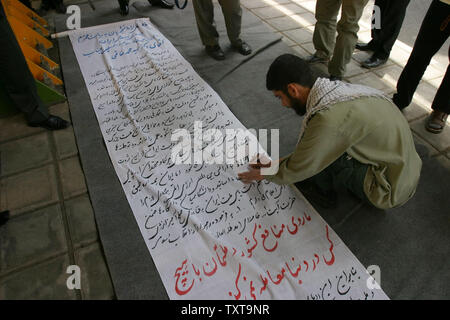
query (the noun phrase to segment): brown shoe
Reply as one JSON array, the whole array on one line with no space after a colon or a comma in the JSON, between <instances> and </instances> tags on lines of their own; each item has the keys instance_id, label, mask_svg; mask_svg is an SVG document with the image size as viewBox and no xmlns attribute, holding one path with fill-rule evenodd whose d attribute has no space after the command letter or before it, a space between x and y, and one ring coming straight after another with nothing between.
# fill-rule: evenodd
<instances>
[{"instance_id":1,"label":"brown shoe","mask_svg":"<svg viewBox=\"0 0 450 320\"><path fill-rule=\"evenodd\" d=\"M445 127L448 114L445 113L440 111L433 111L429 117L426 124L426 130L432 133L437 134L441 133Z\"/></svg>"}]
</instances>

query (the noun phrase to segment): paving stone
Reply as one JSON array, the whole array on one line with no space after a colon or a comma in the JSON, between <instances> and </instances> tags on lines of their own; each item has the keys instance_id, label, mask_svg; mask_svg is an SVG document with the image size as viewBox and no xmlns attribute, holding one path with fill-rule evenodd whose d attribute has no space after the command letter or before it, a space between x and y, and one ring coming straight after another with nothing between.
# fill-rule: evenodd
<instances>
[{"instance_id":1,"label":"paving stone","mask_svg":"<svg viewBox=\"0 0 450 320\"><path fill-rule=\"evenodd\" d=\"M413 133L414 141L419 144L424 146L426 149L428 153L428 157L432 157L437 155L441 153L434 147L426 141L419 136L417 134Z\"/></svg>"},{"instance_id":2,"label":"paving stone","mask_svg":"<svg viewBox=\"0 0 450 320\"><path fill-rule=\"evenodd\" d=\"M62 102L64 103L57 104L50 107L49 108L49 112L54 115L58 116L70 122L71 120L70 114L69 107L67 102Z\"/></svg>"},{"instance_id":3,"label":"paving stone","mask_svg":"<svg viewBox=\"0 0 450 320\"><path fill-rule=\"evenodd\" d=\"M436 90L439 88L442 83L444 77L437 77L439 78L435 78L430 80L426 80L426 82L427 82L435 88L436 88Z\"/></svg>"},{"instance_id":4,"label":"paving stone","mask_svg":"<svg viewBox=\"0 0 450 320\"><path fill-rule=\"evenodd\" d=\"M40 134L39 134L5 143L0 145L0 162L1 166L0 171L0 176L4 176L35 167L42 166L51 162L52 160L52 155L50 149L48 138L48 134L45 132Z\"/></svg>"},{"instance_id":5,"label":"paving stone","mask_svg":"<svg viewBox=\"0 0 450 320\"><path fill-rule=\"evenodd\" d=\"M44 263L27 268L21 271L0 279L0 300L23 300L27 299L38 300L76 300L76 290L68 290L66 283L67 279L70 275L66 273L67 268L70 264L68 256L64 255L48 261Z\"/></svg>"},{"instance_id":6,"label":"paving stone","mask_svg":"<svg viewBox=\"0 0 450 320\"><path fill-rule=\"evenodd\" d=\"M416 90L413 98L413 102L417 103L417 104L430 110L436 94L437 92L437 88L424 81L422 81L418 86Z\"/></svg>"},{"instance_id":7,"label":"paving stone","mask_svg":"<svg viewBox=\"0 0 450 320\"><path fill-rule=\"evenodd\" d=\"M293 46L297 45L296 43L289 38L285 36L281 33L276 33L278 34L282 37L282 41L286 43L287 45L292 47Z\"/></svg>"},{"instance_id":8,"label":"paving stone","mask_svg":"<svg viewBox=\"0 0 450 320\"><path fill-rule=\"evenodd\" d=\"M267 22L273 26L276 29L280 31L285 31L305 27L314 25L315 21L314 16L310 13L305 13L303 14L287 16L280 17L267 20ZM311 42L312 36L312 30L309 37Z\"/></svg>"},{"instance_id":9,"label":"paving stone","mask_svg":"<svg viewBox=\"0 0 450 320\"><path fill-rule=\"evenodd\" d=\"M372 72L368 72L368 73L363 74L353 77L350 79L351 83L355 83L360 84L374 88L385 92L386 93L391 93L394 89L391 85L373 73Z\"/></svg>"},{"instance_id":10,"label":"paving stone","mask_svg":"<svg viewBox=\"0 0 450 320\"><path fill-rule=\"evenodd\" d=\"M402 110L402 112L409 123L418 119L423 118L429 114L430 110L420 106L413 102L408 106L408 107Z\"/></svg>"},{"instance_id":11,"label":"paving stone","mask_svg":"<svg viewBox=\"0 0 450 320\"><path fill-rule=\"evenodd\" d=\"M369 70L361 67L360 64L361 63L358 63L352 59L348 65L347 66L346 77L351 77L369 72Z\"/></svg>"},{"instance_id":12,"label":"paving stone","mask_svg":"<svg viewBox=\"0 0 450 320\"><path fill-rule=\"evenodd\" d=\"M309 11L302 7L294 3L287 3L279 6L282 7L284 11L287 11L287 15L297 14L304 13L308 13Z\"/></svg>"},{"instance_id":13,"label":"paving stone","mask_svg":"<svg viewBox=\"0 0 450 320\"><path fill-rule=\"evenodd\" d=\"M425 129L425 124L428 117L415 121L411 123L411 129L419 136L427 142L437 149L442 152L446 151L450 146L450 128L449 121L447 121L447 124L442 133L438 134L434 134L429 132Z\"/></svg>"},{"instance_id":14,"label":"paving stone","mask_svg":"<svg viewBox=\"0 0 450 320\"><path fill-rule=\"evenodd\" d=\"M292 48L300 58L305 58L311 54L308 52L300 46L298 44L297 46L293 46Z\"/></svg>"},{"instance_id":15,"label":"paving stone","mask_svg":"<svg viewBox=\"0 0 450 320\"><path fill-rule=\"evenodd\" d=\"M40 207L45 207L58 201L58 195L54 165L51 165L35 169L5 178L0 179L1 191L0 211L6 210L10 210L12 216L24 212L33 210Z\"/></svg>"},{"instance_id":16,"label":"paving stone","mask_svg":"<svg viewBox=\"0 0 450 320\"><path fill-rule=\"evenodd\" d=\"M80 249L75 252L75 257L77 265L81 268L81 290L83 299L113 299L115 296L114 290L109 273L108 269L106 265L102 250L99 244L97 243L88 247Z\"/></svg>"},{"instance_id":17,"label":"paving stone","mask_svg":"<svg viewBox=\"0 0 450 320\"><path fill-rule=\"evenodd\" d=\"M288 16L282 16L282 17L266 20L269 24L273 26L276 30L281 31L283 31L290 30L298 28L303 27L299 22L295 21L292 17Z\"/></svg>"},{"instance_id":18,"label":"paving stone","mask_svg":"<svg viewBox=\"0 0 450 320\"><path fill-rule=\"evenodd\" d=\"M315 51L316 51L313 43L311 42L307 42L309 43L302 43L300 46L304 49L311 54L315 53Z\"/></svg>"},{"instance_id":19,"label":"paving stone","mask_svg":"<svg viewBox=\"0 0 450 320\"><path fill-rule=\"evenodd\" d=\"M84 174L81 168L80 162L78 157L74 157L59 162L59 168L61 176L64 197L65 199L85 193L87 190L85 182Z\"/></svg>"},{"instance_id":20,"label":"paving stone","mask_svg":"<svg viewBox=\"0 0 450 320\"><path fill-rule=\"evenodd\" d=\"M26 124L25 118L23 114L18 114L11 117L4 118L0 119L0 143L38 133L45 131L45 129L36 127L31 127Z\"/></svg>"},{"instance_id":21,"label":"paving stone","mask_svg":"<svg viewBox=\"0 0 450 320\"><path fill-rule=\"evenodd\" d=\"M9 269L14 268L36 261L42 261L49 257L58 255L67 251L66 241L64 227L61 212L59 205L54 205L49 207L11 219L8 223L0 227L0 270L3 272Z\"/></svg>"},{"instance_id":22,"label":"paving stone","mask_svg":"<svg viewBox=\"0 0 450 320\"><path fill-rule=\"evenodd\" d=\"M250 9L265 7L269 6L270 5L263 0L241 0L241 5L242 5L247 8Z\"/></svg>"},{"instance_id":23,"label":"paving stone","mask_svg":"<svg viewBox=\"0 0 450 320\"><path fill-rule=\"evenodd\" d=\"M78 150L74 133L72 126L62 130L54 131L53 134L55 140L57 152L59 159L62 159L73 156L78 154Z\"/></svg>"},{"instance_id":24,"label":"paving stone","mask_svg":"<svg viewBox=\"0 0 450 320\"><path fill-rule=\"evenodd\" d=\"M298 44L303 44L310 43L312 39L312 33L309 29L305 28L299 28L297 29L291 30L283 32L285 35Z\"/></svg>"},{"instance_id":25,"label":"paving stone","mask_svg":"<svg viewBox=\"0 0 450 320\"><path fill-rule=\"evenodd\" d=\"M62 130L53 131L52 133L54 137L56 145L57 152L59 159L61 159L76 155L78 151L72 125L67 128ZM71 118L68 103L64 102L50 107L49 111L54 115L56 115L70 122L71 122Z\"/></svg>"},{"instance_id":26,"label":"paving stone","mask_svg":"<svg viewBox=\"0 0 450 320\"><path fill-rule=\"evenodd\" d=\"M370 53L362 51L359 51L355 49L355 51L353 55L352 54L352 59L353 59L359 63L359 64L368 59L371 55Z\"/></svg>"},{"instance_id":27,"label":"paving stone","mask_svg":"<svg viewBox=\"0 0 450 320\"><path fill-rule=\"evenodd\" d=\"M440 67L442 68L436 67L430 64L424 74L422 79L425 80L430 80L444 76L446 72L446 69L441 66Z\"/></svg>"},{"instance_id":28,"label":"paving stone","mask_svg":"<svg viewBox=\"0 0 450 320\"><path fill-rule=\"evenodd\" d=\"M89 198L87 194L67 201L65 201L65 205L72 241L75 247L78 247L98 240L98 233L93 209Z\"/></svg>"},{"instance_id":29,"label":"paving stone","mask_svg":"<svg viewBox=\"0 0 450 320\"><path fill-rule=\"evenodd\" d=\"M291 3L291 0L270 0L270 2L273 2L278 4L278 5L282 4L286 4Z\"/></svg>"},{"instance_id":30,"label":"paving stone","mask_svg":"<svg viewBox=\"0 0 450 320\"><path fill-rule=\"evenodd\" d=\"M372 38L371 34L371 30L360 30L357 35L358 37L358 42L361 42L366 43L370 42Z\"/></svg>"},{"instance_id":31,"label":"paving stone","mask_svg":"<svg viewBox=\"0 0 450 320\"><path fill-rule=\"evenodd\" d=\"M262 23L270 30L275 33L278 33L278 29L277 31L273 26L266 22L261 20Z\"/></svg>"},{"instance_id":32,"label":"paving stone","mask_svg":"<svg viewBox=\"0 0 450 320\"><path fill-rule=\"evenodd\" d=\"M305 12L307 13L302 13L290 16L294 19L294 20L298 22L301 26L310 28L311 34L312 35L314 31L314 27L316 23L316 20L315 15L309 12Z\"/></svg>"},{"instance_id":33,"label":"paving stone","mask_svg":"<svg viewBox=\"0 0 450 320\"><path fill-rule=\"evenodd\" d=\"M269 7L257 8L252 10L252 12L256 14L258 16L263 19L267 19L285 16L286 15L282 10L281 6L267 6Z\"/></svg>"},{"instance_id":34,"label":"paving stone","mask_svg":"<svg viewBox=\"0 0 450 320\"><path fill-rule=\"evenodd\" d=\"M402 68L397 65L393 64L393 65L386 66L386 65L380 68L374 69L373 68L373 72L383 79L386 83L389 83L392 87L396 88L398 80L403 70L403 68Z\"/></svg>"},{"instance_id":35,"label":"paving stone","mask_svg":"<svg viewBox=\"0 0 450 320\"><path fill-rule=\"evenodd\" d=\"M410 52L406 51L401 48L397 47L399 46L394 46L394 48L391 52L390 56L390 60L391 60L400 65L403 67L405 66L410 56Z\"/></svg>"},{"instance_id":36,"label":"paving stone","mask_svg":"<svg viewBox=\"0 0 450 320\"><path fill-rule=\"evenodd\" d=\"M314 0L290 0L294 3L309 11L313 13L315 13L316 2L318 1Z\"/></svg>"},{"instance_id":37,"label":"paving stone","mask_svg":"<svg viewBox=\"0 0 450 320\"><path fill-rule=\"evenodd\" d=\"M372 17L373 7L367 4L360 19L359 23L360 31L362 32L367 31L371 31L372 27Z\"/></svg>"}]
</instances>

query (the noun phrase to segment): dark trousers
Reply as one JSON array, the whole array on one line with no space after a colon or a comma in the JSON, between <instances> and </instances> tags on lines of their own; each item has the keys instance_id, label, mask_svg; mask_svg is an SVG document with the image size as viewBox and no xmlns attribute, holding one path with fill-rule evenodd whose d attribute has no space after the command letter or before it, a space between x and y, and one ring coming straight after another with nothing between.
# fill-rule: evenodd
<instances>
[{"instance_id":1,"label":"dark trousers","mask_svg":"<svg viewBox=\"0 0 450 320\"><path fill-rule=\"evenodd\" d=\"M374 49L374 56L380 59L387 59L389 56L393 46L400 32L410 0L375 0L375 5L380 8L381 29L377 29L373 28L371 33L372 37L371 45Z\"/></svg>"},{"instance_id":2,"label":"dark trousers","mask_svg":"<svg viewBox=\"0 0 450 320\"><path fill-rule=\"evenodd\" d=\"M364 191L364 182L369 166L365 164L363 164L344 153L342 156L318 174L309 179L314 182L319 189L324 192L328 192L332 190L341 190L346 189L362 200L369 202Z\"/></svg>"},{"instance_id":3,"label":"dark trousers","mask_svg":"<svg viewBox=\"0 0 450 320\"><path fill-rule=\"evenodd\" d=\"M36 123L46 120L49 116L47 109L38 95L34 78L29 70L24 56L12 30L7 20L1 2L0 4L0 79L1 83L5 88L17 108L25 113L28 123Z\"/></svg>"},{"instance_id":4,"label":"dark trousers","mask_svg":"<svg viewBox=\"0 0 450 320\"><path fill-rule=\"evenodd\" d=\"M447 40L450 34L450 6L438 0L434 0L431 5L425 17L412 51L410 58L401 75L397 84L397 91L393 99L396 105L401 109L407 107L411 102L418 85L432 58ZM444 79L437 92L432 105L433 110L444 112L450 114L450 75L448 66Z\"/></svg>"}]
</instances>

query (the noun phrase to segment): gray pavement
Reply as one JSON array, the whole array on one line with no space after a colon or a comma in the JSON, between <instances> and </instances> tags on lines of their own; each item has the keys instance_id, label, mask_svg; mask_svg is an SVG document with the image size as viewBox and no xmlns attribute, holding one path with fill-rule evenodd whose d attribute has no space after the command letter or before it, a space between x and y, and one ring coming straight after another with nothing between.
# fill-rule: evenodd
<instances>
[{"instance_id":1,"label":"gray pavement","mask_svg":"<svg viewBox=\"0 0 450 320\"><path fill-rule=\"evenodd\" d=\"M0 299L113 299L115 295L98 234L95 219L78 154L77 143L71 127L56 133L26 126L22 114L0 120L0 210L11 210L11 220L0 228ZM302 57L313 53L312 34L314 23L314 0L241 0L243 6L255 14L274 31L283 36L283 40ZM346 80L372 86L390 94L394 93L396 82L408 58L422 20L431 0L411 1L401 34L388 63L378 69L369 71L360 67L358 62L367 57L366 53L356 52L350 65ZM424 121L429 113L432 100L448 65L447 43L434 59L418 89L412 105L405 112L416 140L427 147L431 155L450 169L450 129L449 125L440 136L429 133L424 129ZM66 280L70 275L66 271L69 265L78 265L81 270L81 290L71 290L66 287ZM369 5L361 22L360 40L370 40L370 22L371 10ZM70 107L67 103L51 106L50 111L70 120ZM66 5L85 1L65 1ZM111 6L117 7L116 1L111 1Z\"/></svg>"},{"instance_id":2,"label":"gray pavement","mask_svg":"<svg viewBox=\"0 0 450 320\"><path fill-rule=\"evenodd\" d=\"M0 160L1 165L0 178L1 190L0 211L10 210L11 218L9 222L0 228L0 299L114 299L114 292L99 240L95 220L78 155L77 147L73 131L71 127L61 131L53 132L26 126L22 115L18 115L11 118L0 119ZM81 290L69 290L66 285L67 278L71 275L65 272L70 265L78 265L81 270ZM68 104L64 103L50 107L51 113L70 119Z\"/></svg>"}]
</instances>

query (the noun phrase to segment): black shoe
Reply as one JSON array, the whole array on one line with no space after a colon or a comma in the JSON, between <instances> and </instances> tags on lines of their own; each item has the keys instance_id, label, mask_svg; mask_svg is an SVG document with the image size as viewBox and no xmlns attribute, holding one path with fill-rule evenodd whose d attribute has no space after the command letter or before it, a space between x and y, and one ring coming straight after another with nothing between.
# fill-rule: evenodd
<instances>
[{"instance_id":1,"label":"black shoe","mask_svg":"<svg viewBox=\"0 0 450 320\"><path fill-rule=\"evenodd\" d=\"M326 209L331 209L337 207L337 193L333 190L325 192L319 189L315 183L308 181L304 181L302 182L294 184L306 198L313 204Z\"/></svg>"},{"instance_id":2,"label":"black shoe","mask_svg":"<svg viewBox=\"0 0 450 320\"><path fill-rule=\"evenodd\" d=\"M6 223L9 219L9 211L2 211L4 212L0 212L0 226Z\"/></svg>"},{"instance_id":3,"label":"black shoe","mask_svg":"<svg viewBox=\"0 0 450 320\"><path fill-rule=\"evenodd\" d=\"M119 0L120 12L120 14L124 16L127 15L128 15L129 11L129 5L128 0Z\"/></svg>"},{"instance_id":4,"label":"black shoe","mask_svg":"<svg viewBox=\"0 0 450 320\"><path fill-rule=\"evenodd\" d=\"M368 69L379 67L387 62L387 59L381 59L374 56L371 56L370 58L361 63L361 66Z\"/></svg>"},{"instance_id":5,"label":"black shoe","mask_svg":"<svg viewBox=\"0 0 450 320\"><path fill-rule=\"evenodd\" d=\"M374 51L374 46L373 48L372 42L368 42L370 43L357 43L356 45L356 49L360 50L361 51Z\"/></svg>"},{"instance_id":6,"label":"black shoe","mask_svg":"<svg viewBox=\"0 0 450 320\"><path fill-rule=\"evenodd\" d=\"M162 8L168 9L172 9L174 6L174 4L167 0L148 0L151 5L154 6L160 6Z\"/></svg>"},{"instance_id":7,"label":"black shoe","mask_svg":"<svg viewBox=\"0 0 450 320\"><path fill-rule=\"evenodd\" d=\"M225 55L223 51L218 44L214 46L207 46L206 45L205 50L209 56L210 56L216 60L223 60L225 59Z\"/></svg>"},{"instance_id":8,"label":"black shoe","mask_svg":"<svg viewBox=\"0 0 450 320\"><path fill-rule=\"evenodd\" d=\"M240 41L234 44L232 44L232 47L241 54L244 55L248 55L252 53L252 49L251 48L247 43L241 40Z\"/></svg>"},{"instance_id":9,"label":"black shoe","mask_svg":"<svg viewBox=\"0 0 450 320\"><path fill-rule=\"evenodd\" d=\"M322 58L314 54L305 58L305 61L312 64L313 63L327 63L328 61L328 59Z\"/></svg>"},{"instance_id":10,"label":"black shoe","mask_svg":"<svg viewBox=\"0 0 450 320\"><path fill-rule=\"evenodd\" d=\"M34 127L41 127L50 130L58 130L67 128L70 124L65 120L64 120L57 116L50 115L48 119L38 123L29 123L29 126Z\"/></svg>"},{"instance_id":11,"label":"black shoe","mask_svg":"<svg viewBox=\"0 0 450 320\"><path fill-rule=\"evenodd\" d=\"M330 75L329 80L332 81L342 81L342 77L338 76L336 76Z\"/></svg>"}]
</instances>

